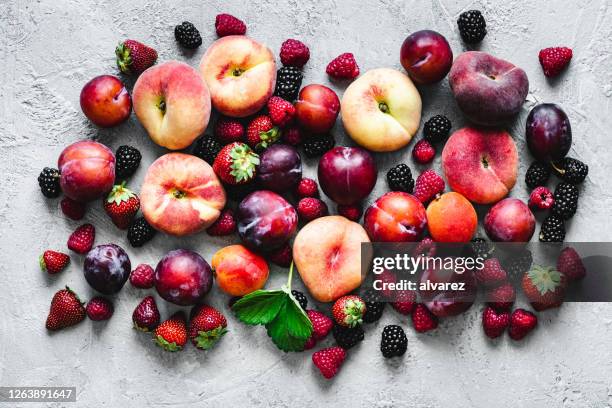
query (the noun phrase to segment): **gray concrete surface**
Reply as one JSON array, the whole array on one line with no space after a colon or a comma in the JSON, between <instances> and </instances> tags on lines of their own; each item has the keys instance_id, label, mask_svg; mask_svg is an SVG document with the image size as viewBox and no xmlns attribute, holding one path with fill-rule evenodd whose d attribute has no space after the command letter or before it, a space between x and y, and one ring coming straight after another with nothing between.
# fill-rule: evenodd
<instances>
[{"instance_id":1,"label":"gray concrete surface","mask_svg":"<svg viewBox=\"0 0 612 408\"><path fill-rule=\"evenodd\" d=\"M145 292L126 287L115 299L116 313L108 323L83 322L79 326L51 335L43 327L52 294L67 283L86 299L94 295L81 276L82 258L73 255L71 268L51 278L39 271L36 257L46 248L63 248L68 234L78 223L63 218L56 200L44 200L35 179L42 166L54 165L62 147L77 140L95 138L115 148L122 143L137 145L144 154L143 164L130 185L138 189L148 165L164 151L151 142L133 115L126 124L111 130L96 129L80 112L78 97L82 85L95 75L117 72L112 53L117 42L128 37L144 41L159 50L160 60L179 59L195 66L214 37L214 16L225 11L245 19L249 35L268 44L277 53L282 40L292 36L309 43L312 57L305 70L305 83L318 82L330 85L324 71L326 63L341 52L354 52L362 71L378 67L399 67L399 48L407 33L428 27L446 35L456 55L464 50L454 22L461 11L471 8L483 9L490 31L480 48L524 67L532 83L527 103L511 131L521 151L521 179L530 160L524 146L524 123L527 112L536 102L559 102L569 114L575 132L571 155L589 163L591 173L583 188L579 212L569 228L568 241L609 241L612 236L610 180L612 105L612 4L608 1L401 1L397 0L367 1L166 1L9 0L2 2L0 17L0 132L2 191L0 202L1 281L0 302L0 385L77 386L79 407L171 407L236 406L280 407L345 406L479 407L498 406L537 407L612 407L612 306L605 304L564 305L561 309L540 314L541 326L526 341L515 345L506 337L492 343L481 333L479 306L456 318L444 321L435 333L417 336L404 318L389 310L378 324L367 328L366 340L352 351L335 381L325 382L312 366L309 353L281 354L260 328L247 328L229 316L229 333L213 351L204 353L190 347L178 354L165 353L153 345L148 337L131 329L130 313ZM180 247L194 248L209 260L216 249L238 239L212 239L203 234L182 240L160 236L142 249L131 249L97 204L93 203L86 219L97 226L97 243L115 242L127 248L134 263L155 263L168 250ZM556 45L570 45L576 54L569 70L557 79L545 80L536 58L539 48ZM408 327L409 351L400 361L384 361L377 349L383 325L396 322ZM451 116L455 129L464 123L450 95L446 81L439 85L422 88L425 118L440 112ZM181 51L173 39L173 26L185 19L194 22L203 35L204 45L193 53ZM406 150L377 157L381 173L403 159L416 170ZM228 299L215 289L209 296L211 303L223 308ZM282 283L285 272L275 268L268 287ZM528 195L521 180L511 194L524 198ZM349 143L339 123L334 132L343 143ZM372 199L387 189L381 177ZM159 301L164 317L176 308ZM307 162L307 174L313 174L316 162ZM341 94L345 86L330 84Z\"/></svg>"}]
</instances>

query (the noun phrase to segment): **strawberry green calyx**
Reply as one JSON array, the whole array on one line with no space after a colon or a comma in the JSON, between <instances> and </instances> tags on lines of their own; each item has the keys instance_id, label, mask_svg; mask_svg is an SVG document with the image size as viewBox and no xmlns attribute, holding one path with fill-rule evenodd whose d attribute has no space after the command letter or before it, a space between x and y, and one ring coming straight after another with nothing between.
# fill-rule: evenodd
<instances>
[{"instance_id":1,"label":"strawberry green calyx","mask_svg":"<svg viewBox=\"0 0 612 408\"><path fill-rule=\"evenodd\" d=\"M266 132L260 132L260 139L261 141L257 144L255 148L259 151L265 149L279 140L281 136L281 132L278 127L274 127Z\"/></svg>"},{"instance_id":2,"label":"strawberry green calyx","mask_svg":"<svg viewBox=\"0 0 612 408\"><path fill-rule=\"evenodd\" d=\"M230 157L232 160L230 175L234 177L237 183L249 181L255 176L256 168L260 163L258 155L249 148L247 144L240 143L231 150Z\"/></svg>"},{"instance_id":3,"label":"strawberry green calyx","mask_svg":"<svg viewBox=\"0 0 612 408\"><path fill-rule=\"evenodd\" d=\"M344 320L345 324L349 327L354 327L361 324L363 315L365 312L365 304L360 300L348 299L344 306L344 312L345 316Z\"/></svg>"},{"instance_id":4,"label":"strawberry green calyx","mask_svg":"<svg viewBox=\"0 0 612 408\"><path fill-rule=\"evenodd\" d=\"M127 74L131 73L130 67L132 63L131 52L129 48L123 43L119 43L115 50L117 66L123 73Z\"/></svg>"},{"instance_id":5,"label":"strawberry green calyx","mask_svg":"<svg viewBox=\"0 0 612 408\"><path fill-rule=\"evenodd\" d=\"M125 180L121 184L115 185L109 194L107 198L108 203L114 203L118 205L122 202L126 202L130 199L136 197L134 193L125 186Z\"/></svg>"},{"instance_id":6,"label":"strawberry green calyx","mask_svg":"<svg viewBox=\"0 0 612 408\"><path fill-rule=\"evenodd\" d=\"M219 326L213 330L207 331L199 331L195 339L195 344L197 348L205 350L211 349L220 339L220 338L229 331L223 326Z\"/></svg>"},{"instance_id":7,"label":"strawberry green calyx","mask_svg":"<svg viewBox=\"0 0 612 408\"><path fill-rule=\"evenodd\" d=\"M160 335L157 335L154 340L158 346L159 346L164 349L164 350L174 352L179 351L183 348L180 346L175 342L170 343Z\"/></svg>"},{"instance_id":8,"label":"strawberry green calyx","mask_svg":"<svg viewBox=\"0 0 612 408\"><path fill-rule=\"evenodd\" d=\"M544 267L536 264L528 273L529 278L534 286L542 296L549 292L555 292L563 283L561 273L552 267Z\"/></svg>"}]
</instances>

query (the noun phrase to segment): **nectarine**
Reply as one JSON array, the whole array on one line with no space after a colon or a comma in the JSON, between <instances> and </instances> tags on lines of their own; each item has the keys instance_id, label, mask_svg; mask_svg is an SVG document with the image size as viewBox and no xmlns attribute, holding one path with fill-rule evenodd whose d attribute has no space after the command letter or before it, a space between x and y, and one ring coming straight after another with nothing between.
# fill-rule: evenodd
<instances>
[{"instance_id":1,"label":"nectarine","mask_svg":"<svg viewBox=\"0 0 612 408\"><path fill-rule=\"evenodd\" d=\"M264 258L248 249L242 245L231 245L221 249L214 254L211 263L214 271L217 284L222 291L232 296L243 296L254 291L262 288L268 279L269 271L268 265Z\"/></svg>"},{"instance_id":2,"label":"nectarine","mask_svg":"<svg viewBox=\"0 0 612 408\"><path fill-rule=\"evenodd\" d=\"M475 233L477 228L477 215L473 206L465 197L458 193L454 192L449 192L440 196L432 201L426 209L429 232L434 241L439 242L469 242Z\"/></svg>"}]
</instances>

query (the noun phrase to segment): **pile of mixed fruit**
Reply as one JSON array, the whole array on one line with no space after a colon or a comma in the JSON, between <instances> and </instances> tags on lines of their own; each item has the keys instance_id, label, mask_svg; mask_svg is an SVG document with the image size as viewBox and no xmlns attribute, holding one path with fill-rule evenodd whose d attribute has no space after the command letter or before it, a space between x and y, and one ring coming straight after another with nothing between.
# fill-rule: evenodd
<instances>
[{"instance_id":1,"label":"pile of mixed fruit","mask_svg":"<svg viewBox=\"0 0 612 408\"><path fill-rule=\"evenodd\" d=\"M455 58L447 40L436 31L424 30L409 35L401 45L400 60L406 72L388 68L373 69L361 74L353 53L343 53L326 66L327 75L348 85L341 99L331 88L316 83L302 87L302 69L311 57L309 47L297 39L287 39L280 48L280 69L270 48L246 36L246 24L232 15L217 15L215 25L219 39L209 46L197 69L178 61L157 62L157 51L135 40L125 40L116 49L117 65L123 74L138 77L130 93L117 76L101 75L83 86L79 102L86 117L100 127L117 126L134 113L154 143L171 150L150 164L138 195L125 184L140 166L141 154L134 146L120 146L116 152L91 139L66 146L58 158L58 168L45 168L37 179L44 195L52 199L63 195L60 205L64 214L75 221L84 218L88 202L99 201L116 227L125 231L132 247L142 247L160 232L178 237L205 231L213 237L237 233L242 243L221 248L209 263L193 250L179 249L167 253L155 267L141 263L133 269L127 251L114 243L94 246L95 228L89 223L79 226L68 239L67 248L84 257L83 275L90 286L104 296L118 293L128 279L134 288L155 289L160 298L180 306L193 306L188 316L181 310L162 322L154 296L146 296L133 311L133 327L152 334L156 343L167 351L181 350L189 340L199 349L210 349L228 331L224 314L204 302L213 285L231 297L228 308L246 325L264 325L272 341L283 351L301 351L313 348L331 332L337 345L314 352L311 359L327 379L335 376L348 350L364 339L363 324L378 321L387 305L370 289L360 291L362 242L421 242L430 252L438 242L467 243L486 260L484 270L469 273L488 294L482 322L485 334L493 339L508 330L511 339L520 340L536 326L537 315L521 308L511 311L516 295L509 276L520 275L523 291L536 311L561 305L568 282L584 277L584 266L574 248L563 248L555 268L533 265L529 250L502 263L491 248L491 242L529 242L537 225L532 211L549 211L538 234L541 242L564 242L565 224L577 211L580 183L587 177L588 167L577 159L566 157L572 142L570 120L556 104L538 104L528 114L525 138L534 161L525 175L525 184L533 190L528 203L507 196L517 181L519 159L514 139L502 128L521 111L530 85L523 69L485 52L467 51ZM442 175L429 168L415 178L406 162L398 164L386 173L389 190L362 212L362 204L377 183L377 166L371 152L392 152L407 147L420 127L422 102L417 85L437 83L447 76L458 107L472 125L452 131L451 121L441 114L425 121L421 139L412 147L412 158L418 165L429 165L441 148ZM95 321L110 319L114 306L108 298L97 295L84 305L69 287L54 295L46 324L49 330L63 329L88 318ZM389 303L400 315L410 315L415 330L420 333L435 329L440 317L456 314L457 309L433 307L415 292L399 291ZM458 16L458 29L465 43L479 43L487 33L482 13L473 9ZM569 63L573 52L565 46L540 50L539 59L546 77L559 75ZM387 325L382 332L380 350L385 358L404 355L408 339L401 325ZM196 49L203 41L193 24L185 22L175 27L175 38L182 47ZM69 255L47 249L39 261L48 274L57 274L69 264ZM306 295L291 288L294 268L318 305L333 302L332 317L309 306ZM268 261L289 269L287 285L274 290L264 289L269 273ZM336 146L332 131L339 113L345 131L359 147ZM308 157L319 157L318 180L303 177L300 150ZM475 236L479 220L473 204L490 205L483 226L490 241ZM335 216L320 197L319 188L337 205ZM553 172L560 180L552 193L546 186ZM214 110L213 135L203 135ZM397 278L388 271L382 279L392 281Z\"/></svg>"}]
</instances>

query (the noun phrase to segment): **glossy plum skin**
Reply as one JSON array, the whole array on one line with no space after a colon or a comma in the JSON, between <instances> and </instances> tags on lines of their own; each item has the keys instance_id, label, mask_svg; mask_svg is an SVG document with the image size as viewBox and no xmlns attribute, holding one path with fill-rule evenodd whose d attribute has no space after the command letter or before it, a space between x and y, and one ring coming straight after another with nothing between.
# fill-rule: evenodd
<instances>
[{"instance_id":1,"label":"glossy plum skin","mask_svg":"<svg viewBox=\"0 0 612 408\"><path fill-rule=\"evenodd\" d=\"M213 273L211 267L200 255L193 251L185 249L178 249L169 252L160 260L155 269L155 287L160 296L164 299L172 303L184 306L197 304L210 290L213 282Z\"/></svg>"},{"instance_id":2,"label":"glossy plum skin","mask_svg":"<svg viewBox=\"0 0 612 408\"><path fill-rule=\"evenodd\" d=\"M325 86L317 84L311 84L302 88L299 94L297 102L295 103L296 113L296 118L299 125L306 130L315 133L324 133L329 131L334 125L340 109L340 101L336 93L331 89Z\"/></svg>"},{"instance_id":3,"label":"glossy plum skin","mask_svg":"<svg viewBox=\"0 0 612 408\"><path fill-rule=\"evenodd\" d=\"M260 163L257 172L257 178L261 186L265 189L271 190L275 192L283 192L295 188L301 179L302 175L302 167L301 158L297 150L292 146L281 144L274 144L266 149L260 156Z\"/></svg>"},{"instance_id":4,"label":"glossy plum skin","mask_svg":"<svg viewBox=\"0 0 612 408\"><path fill-rule=\"evenodd\" d=\"M430 84L438 82L446 76L451 68L453 60L453 54L449 44L445 37L433 30L422 30L410 34L404 41L401 47L400 54L400 62L409 75L412 80L420 84Z\"/></svg>"},{"instance_id":5,"label":"glossy plum skin","mask_svg":"<svg viewBox=\"0 0 612 408\"><path fill-rule=\"evenodd\" d=\"M429 269L422 272L419 283L424 284L428 281L432 283L463 283L463 290L456 289L440 290L436 289L430 290L420 290L419 293L423 301L431 312L438 317L456 316L468 310L474 302L477 294L477 284L472 270L467 270L462 273L458 273L452 270L444 269L437 270Z\"/></svg>"},{"instance_id":6,"label":"glossy plum skin","mask_svg":"<svg viewBox=\"0 0 612 408\"><path fill-rule=\"evenodd\" d=\"M419 240L427 227L427 218L426 211L422 203L415 197L407 193L401 192L389 192L377 199L366 211L364 217L364 226L370 238L374 242L414 242Z\"/></svg>"},{"instance_id":7,"label":"glossy plum skin","mask_svg":"<svg viewBox=\"0 0 612 408\"><path fill-rule=\"evenodd\" d=\"M535 106L530 112L527 118L526 127L526 138L528 147L533 156L539 161L546 162L559 160L566 156L571 146L572 140L572 133L569 118L559 105L548 103L543 103Z\"/></svg>"},{"instance_id":8,"label":"glossy plum skin","mask_svg":"<svg viewBox=\"0 0 612 408\"><path fill-rule=\"evenodd\" d=\"M84 261L84 276L89 285L97 291L103 294L110 295L119 292L129 277L131 269L131 263L128 255L124 249L114 244L103 244L92 248L87 254Z\"/></svg>"},{"instance_id":9,"label":"glossy plum skin","mask_svg":"<svg viewBox=\"0 0 612 408\"><path fill-rule=\"evenodd\" d=\"M109 75L102 75L96 77L91 80L82 88L80 96L80 102L81 108L86 117L98 126L107 128L118 125L127 120L131 112L132 104L131 98L125 86L119 78Z\"/></svg>"},{"instance_id":10,"label":"glossy plum skin","mask_svg":"<svg viewBox=\"0 0 612 408\"><path fill-rule=\"evenodd\" d=\"M535 217L527 205L521 200L514 198L507 198L500 201L489 209L484 219L484 225L486 233L492 241L499 242L528 242L534 234L536 222Z\"/></svg>"},{"instance_id":11,"label":"glossy plum skin","mask_svg":"<svg viewBox=\"0 0 612 408\"><path fill-rule=\"evenodd\" d=\"M372 155L362 148L354 147L343 147L339 146L332 149L327 152L321 157L318 167L318 179L322 189L326 195L338 204L345 205L350 205L358 203L368 196L376 184L377 176L377 167Z\"/></svg>"},{"instance_id":12,"label":"glossy plum skin","mask_svg":"<svg viewBox=\"0 0 612 408\"><path fill-rule=\"evenodd\" d=\"M269 251L282 247L293 235L297 228L298 217L295 208L278 194L268 190L260 190L250 194L243 199L236 212L238 234L247 247L254 250Z\"/></svg>"}]
</instances>

